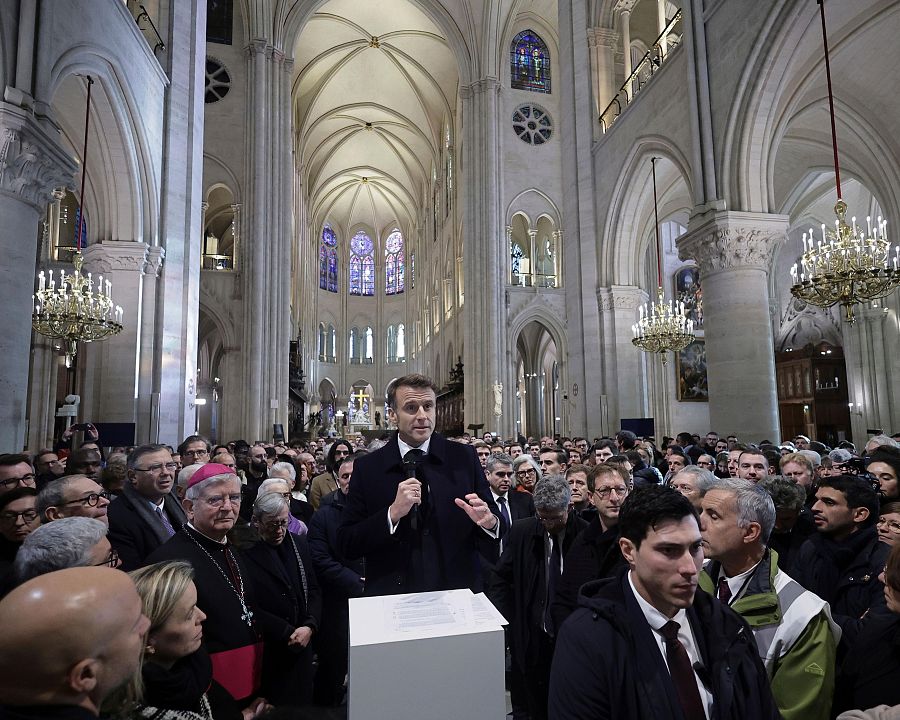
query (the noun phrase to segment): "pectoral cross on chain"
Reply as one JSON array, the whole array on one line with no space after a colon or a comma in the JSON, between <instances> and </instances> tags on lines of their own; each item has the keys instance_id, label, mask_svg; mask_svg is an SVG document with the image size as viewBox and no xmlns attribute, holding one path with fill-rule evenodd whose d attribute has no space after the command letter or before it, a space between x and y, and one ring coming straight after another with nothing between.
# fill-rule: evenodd
<instances>
[{"instance_id":1,"label":"pectoral cross on chain","mask_svg":"<svg viewBox=\"0 0 900 720\"><path fill-rule=\"evenodd\" d=\"M248 627L252 627L253 623L253 619L254 613L248 609L243 603L242 606L244 611L240 618L247 623Z\"/></svg>"}]
</instances>

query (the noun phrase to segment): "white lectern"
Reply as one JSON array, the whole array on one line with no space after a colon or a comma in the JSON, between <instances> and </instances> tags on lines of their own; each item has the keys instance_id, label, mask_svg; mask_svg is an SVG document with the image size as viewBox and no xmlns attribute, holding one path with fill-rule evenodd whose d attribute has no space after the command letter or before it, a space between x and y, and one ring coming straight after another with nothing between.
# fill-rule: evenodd
<instances>
[{"instance_id":1,"label":"white lectern","mask_svg":"<svg viewBox=\"0 0 900 720\"><path fill-rule=\"evenodd\" d=\"M348 720L502 720L506 713L504 682L504 620L483 594L475 595L467 590L459 590L351 599L349 605L349 667Z\"/></svg>"}]
</instances>

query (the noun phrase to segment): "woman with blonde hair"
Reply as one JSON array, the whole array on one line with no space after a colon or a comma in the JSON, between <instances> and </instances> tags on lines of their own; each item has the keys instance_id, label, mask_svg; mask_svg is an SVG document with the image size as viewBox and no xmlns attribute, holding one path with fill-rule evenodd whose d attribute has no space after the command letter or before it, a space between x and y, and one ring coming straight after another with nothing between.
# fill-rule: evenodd
<instances>
[{"instance_id":1,"label":"woman with blonde hair","mask_svg":"<svg viewBox=\"0 0 900 720\"><path fill-rule=\"evenodd\" d=\"M129 573L142 600L143 612L150 620L141 668L130 684L128 694L135 706L135 716L163 720L248 720L257 717L267 706L264 700L255 700L242 712L226 690L212 679L212 664L202 644L203 636L202 623L207 617L197 606L197 592L194 582L194 570L188 561L172 560L151 565Z\"/></svg>"}]
</instances>

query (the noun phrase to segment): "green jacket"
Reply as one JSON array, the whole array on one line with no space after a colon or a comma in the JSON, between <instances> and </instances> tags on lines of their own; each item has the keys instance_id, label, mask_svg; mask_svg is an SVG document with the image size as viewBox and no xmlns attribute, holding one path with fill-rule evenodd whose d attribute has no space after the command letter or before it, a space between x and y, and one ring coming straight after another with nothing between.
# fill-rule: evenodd
<instances>
[{"instance_id":1,"label":"green jacket","mask_svg":"<svg viewBox=\"0 0 900 720\"><path fill-rule=\"evenodd\" d=\"M832 620L828 604L778 569L776 551L767 551L751 577L744 592L729 606L747 621L753 631L762 660L770 677L773 695L785 720L829 720L835 677L836 651L841 629ZM700 587L715 596L721 564L711 560L700 575Z\"/></svg>"}]
</instances>

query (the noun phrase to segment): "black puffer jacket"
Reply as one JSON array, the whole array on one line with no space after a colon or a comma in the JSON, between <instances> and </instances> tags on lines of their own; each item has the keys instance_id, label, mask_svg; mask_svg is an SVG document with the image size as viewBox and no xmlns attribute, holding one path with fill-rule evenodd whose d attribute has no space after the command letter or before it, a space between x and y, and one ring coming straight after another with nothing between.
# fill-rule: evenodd
<instances>
[{"instance_id":1,"label":"black puffer jacket","mask_svg":"<svg viewBox=\"0 0 900 720\"><path fill-rule=\"evenodd\" d=\"M802 545L792 566L791 576L805 588L828 602L834 619L842 628L841 648L845 650L851 646L866 623L876 617L889 615L884 598L884 587L878 577L885 566L891 547L880 542L874 526L857 531L844 541L836 542L820 533L813 535Z\"/></svg>"},{"instance_id":2,"label":"black puffer jacket","mask_svg":"<svg viewBox=\"0 0 900 720\"><path fill-rule=\"evenodd\" d=\"M549 720L684 720L675 689L661 653L627 580L627 570L623 569L616 577L585 584L579 599L580 607L564 623L559 633L551 674L549 708ZM704 679L714 698L711 720L764 720L780 718L752 633L741 617L698 588L692 608L686 610L702 660Z\"/></svg>"}]
</instances>

